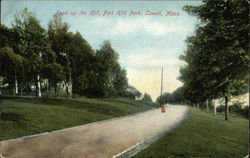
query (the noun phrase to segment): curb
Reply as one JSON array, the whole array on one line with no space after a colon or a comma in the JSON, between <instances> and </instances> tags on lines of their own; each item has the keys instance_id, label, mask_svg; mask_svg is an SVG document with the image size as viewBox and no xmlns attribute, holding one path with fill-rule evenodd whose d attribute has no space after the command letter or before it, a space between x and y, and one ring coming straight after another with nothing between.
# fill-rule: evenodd
<instances>
[{"instance_id":1,"label":"curb","mask_svg":"<svg viewBox=\"0 0 250 158\"><path fill-rule=\"evenodd\" d=\"M139 152L144 149L150 145L155 142L166 134L170 132L177 127L182 124L187 117L187 113L189 109L188 108L182 117L174 121L174 124L168 128L160 132L154 136L151 137L143 141L139 142L136 144L125 150L120 153L119 153L115 155L111 157L113 158L129 158L135 155Z\"/></svg>"},{"instance_id":2,"label":"curb","mask_svg":"<svg viewBox=\"0 0 250 158\"><path fill-rule=\"evenodd\" d=\"M142 113L148 112L148 111L157 109L159 108L151 108L153 109L149 109L142 111L126 115L112 118L110 119L94 122L82 125L80 125L72 127L56 130L54 130L50 132L45 132L37 134L30 135L17 138L6 140L0 141L0 145L6 143L10 142L15 141L26 139L32 138L35 137L49 134L53 133L57 133L72 129L80 128L81 127L85 127L97 124L99 124L107 122L121 119L129 117L136 115L138 115Z\"/></svg>"}]
</instances>

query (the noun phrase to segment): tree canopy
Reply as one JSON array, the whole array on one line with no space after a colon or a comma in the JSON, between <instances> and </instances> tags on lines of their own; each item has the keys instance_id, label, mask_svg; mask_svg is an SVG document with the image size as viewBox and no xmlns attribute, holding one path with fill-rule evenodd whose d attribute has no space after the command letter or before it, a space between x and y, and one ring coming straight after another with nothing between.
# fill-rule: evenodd
<instances>
[{"instance_id":1,"label":"tree canopy","mask_svg":"<svg viewBox=\"0 0 250 158\"><path fill-rule=\"evenodd\" d=\"M186 62L186 65L181 68L180 71L181 76L179 78L184 84L184 93L187 98L193 102L202 102L209 98L225 97L226 103L230 96L239 95L248 91L248 80L249 58L248 49L249 51L249 43L248 39L249 35L249 5L247 1L222 0L222 1L203 0L203 4L198 6L185 6L183 9L192 15L197 16L201 23L198 25L194 36L188 37L186 41L187 45L187 49L184 55L180 56L180 59Z\"/></svg>"},{"instance_id":2,"label":"tree canopy","mask_svg":"<svg viewBox=\"0 0 250 158\"><path fill-rule=\"evenodd\" d=\"M182 104L187 103L187 100L185 99L184 92L184 87L178 87L174 92L170 93L167 92L162 94L164 95L157 97L156 102L160 103L160 99L162 102L162 103L167 104L165 103L178 104Z\"/></svg>"},{"instance_id":3,"label":"tree canopy","mask_svg":"<svg viewBox=\"0 0 250 158\"><path fill-rule=\"evenodd\" d=\"M37 96L41 96L41 92L45 95L57 95L62 92L67 92L67 95L79 95L89 97L105 97L126 96L129 92L128 87L127 74L125 69L120 66L118 52L115 51L109 41L104 41L100 49L95 51L79 32L71 32L69 24L63 21L59 15L55 15L49 22L47 30L42 27L38 19L26 8L22 12L16 15L11 28L0 25L0 82L0 90L3 89L9 91L8 93L19 95L29 95L33 93L37 94Z\"/></svg>"},{"instance_id":4,"label":"tree canopy","mask_svg":"<svg viewBox=\"0 0 250 158\"><path fill-rule=\"evenodd\" d=\"M145 93L142 99L144 101L149 102L153 102L151 96L149 94Z\"/></svg>"}]
</instances>

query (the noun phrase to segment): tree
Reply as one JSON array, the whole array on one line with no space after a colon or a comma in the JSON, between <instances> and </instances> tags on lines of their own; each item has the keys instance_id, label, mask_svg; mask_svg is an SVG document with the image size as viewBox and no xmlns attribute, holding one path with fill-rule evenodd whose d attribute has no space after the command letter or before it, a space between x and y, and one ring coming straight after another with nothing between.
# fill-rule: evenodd
<instances>
[{"instance_id":1,"label":"tree","mask_svg":"<svg viewBox=\"0 0 250 158\"><path fill-rule=\"evenodd\" d=\"M13 95L19 94L18 93L17 73L19 66L20 68L24 61L24 59L20 56L15 54L12 48L9 47L5 47L0 49L0 61L1 72L0 76L3 76L7 78L9 86L12 85L13 85L14 88ZM0 87L1 89L1 84Z\"/></svg>"},{"instance_id":2,"label":"tree","mask_svg":"<svg viewBox=\"0 0 250 158\"><path fill-rule=\"evenodd\" d=\"M26 8L19 14L17 14L11 28L0 25L0 63L0 95L2 85L4 84L9 86L9 93L14 90L15 94L22 94L23 91L28 92L30 95L34 87L36 87L36 95L40 98L42 90L50 93L53 87L56 95L62 87L66 90L67 94L72 94L72 93L89 97L111 97L126 96L128 91L128 83L125 69L121 67L118 61L119 55L112 47L110 41L105 41L102 46L101 49L94 52L90 45L82 36L79 32L74 33L70 32L68 23L63 22L61 17L57 15L49 22L48 31L41 27L39 20Z\"/></svg>"},{"instance_id":3,"label":"tree","mask_svg":"<svg viewBox=\"0 0 250 158\"><path fill-rule=\"evenodd\" d=\"M113 73L115 73L115 77L113 83L115 91L115 94L113 95L118 96L123 96L125 94L128 87L128 82L127 75L126 77L127 71L125 69L121 69L120 66L117 66L116 72Z\"/></svg>"},{"instance_id":4,"label":"tree","mask_svg":"<svg viewBox=\"0 0 250 158\"><path fill-rule=\"evenodd\" d=\"M27 86L30 87L33 81L35 83L36 87L36 95L41 98L41 80L42 82L41 73L42 67L44 64L44 60L47 56L51 56L51 51L50 47L47 42L46 33L45 29L42 28L39 21L36 18L31 12L30 13L26 7L21 13L21 14L16 15L14 23L12 24L14 32L19 35L18 36L18 40L16 41L14 49L16 50L15 52L26 59L22 74L18 77L22 80L20 81L21 85L21 89L24 86L22 85L23 79L25 80Z\"/></svg>"},{"instance_id":5,"label":"tree","mask_svg":"<svg viewBox=\"0 0 250 158\"><path fill-rule=\"evenodd\" d=\"M91 96L91 94L87 92L92 88L91 85L91 81L93 78L92 74L94 69L93 67L95 63L94 56L94 52L88 42L83 38L79 32L76 32L76 34L71 34L70 38L71 38L69 45L71 53L70 54L69 59L72 72L72 89L73 93L74 93L87 96Z\"/></svg>"},{"instance_id":6,"label":"tree","mask_svg":"<svg viewBox=\"0 0 250 158\"><path fill-rule=\"evenodd\" d=\"M12 64L14 60L18 58L18 57L15 56L13 48L14 48L15 44L15 39L19 38L18 37L13 30L8 28L5 26L1 24L0 25L0 35L1 33L0 40L0 48L1 52L0 57L1 55L0 62L0 95L1 93L1 88L3 84L7 82L10 89L10 86L14 80L13 80L13 75L12 75L9 74L13 72L14 65ZM18 72L19 68L15 66L15 72ZM7 62L8 60L9 62L9 63ZM16 88L17 90L17 87Z\"/></svg>"},{"instance_id":7,"label":"tree","mask_svg":"<svg viewBox=\"0 0 250 158\"><path fill-rule=\"evenodd\" d=\"M120 95L126 91L128 84L127 85L126 71L125 69L121 69L120 65L118 61L119 57L118 53L113 49L109 41L105 41L102 46L101 49L96 52L96 56L98 68L97 76L99 84L97 88L99 90L99 94L104 97Z\"/></svg>"},{"instance_id":8,"label":"tree","mask_svg":"<svg viewBox=\"0 0 250 158\"><path fill-rule=\"evenodd\" d=\"M64 78L67 94L72 94L72 73L70 59L71 52L70 47L71 39L72 41L71 35L68 30L69 30L69 26L68 23L64 22L62 22L62 20L61 16L57 15L55 15L52 21L51 19L48 26L48 38L52 49L56 54L56 63L61 65L63 68L64 73L63 74L65 75ZM53 88L57 89L57 84L55 84L56 87Z\"/></svg>"},{"instance_id":9,"label":"tree","mask_svg":"<svg viewBox=\"0 0 250 158\"><path fill-rule=\"evenodd\" d=\"M165 93L161 96L157 97L156 102L160 103L160 101L161 99L164 104L168 103L172 103L174 104L178 103L180 104L187 103L187 101L184 95L184 87L182 86L180 87L178 87L174 92L170 93L167 92Z\"/></svg>"},{"instance_id":10,"label":"tree","mask_svg":"<svg viewBox=\"0 0 250 158\"><path fill-rule=\"evenodd\" d=\"M152 102L152 99L150 95L146 93L145 93L142 99L144 101L148 102Z\"/></svg>"},{"instance_id":11,"label":"tree","mask_svg":"<svg viewBox=\"0 0 250 158\"><path fill-rule=\"evenodd\" d=\"M167 93L163 93L162 96L157 97L156 102L159 103L160 103L160 101L165 104L168 103L173 103L173 98L171 94L172 93L165 92Z\"/></svg>"},{"instance_id":12,"label":"tree","mask_svg":"<svg viewBox=\"0 0 250 158\"><path fill-rule=\"evenodd\" d=\"M122 96L128 98L135 99L141 97L142 93L133 86L132 85L128 85L127 89L126 90Z\"/></svg>"},{"instance_id":13,"label":"tree","mask_svg":"<svg viewBox=\"0 0 250 158\"><path fill-rule=\"evenodd\" d=\"M185 55L181 57L187 64L185 67L180 70L181 75L180 79L184 82L184 87L186 87L185 93L190 95L192 100L197 102L197 95L203 101L209 98L225 97L225 119L228 120L228 98L233 95L238 95L247 91L248 72L249 64L248 66L249 59L248 52L249 48L248 41L248 27L249 29L248 16L249 10L247 1L240 1L226 0L218 2L210 0L203 0L204 4L197 6L185 6L184 9L185 10L192 15L196 15L200 19L201 23L197 29L195 36L188 38L187 42L188 48Z\"/></svg>"},{"instance_id":14,"label":"tree","mask_svg":"<svg viewBox=\"0 0 250 158\"><path fill-rule=\"evenodd\" d=\"M47 92L48 90L50 94L51 92L51 87L54 87L55 94L57 94L58 93L57 86L58 88L57 84L61 82L64 78L65 75L64 74L63 67L61 65L54 62L49 64L44 65L42 70L42 74L44 78L48 79L48 81L46 86Z\"/></svg>"}]
</instances>

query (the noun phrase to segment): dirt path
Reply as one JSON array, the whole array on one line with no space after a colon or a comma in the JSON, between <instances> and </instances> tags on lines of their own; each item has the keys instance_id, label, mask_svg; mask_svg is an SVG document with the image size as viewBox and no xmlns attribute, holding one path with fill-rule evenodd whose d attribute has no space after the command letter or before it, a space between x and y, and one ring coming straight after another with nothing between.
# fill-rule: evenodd
<instances>
[{"instance_id":1,"label":"dirt path","mask_svg":"<svg viewBox=\"0 0 250 158\"><path fill-rule=\"evenodd\" d=\"M135 115L107 121L95 124L85 125L75 128L70 128L62 131L58 131L29 138L13 140L14 141L4 141L0 143L0 155L11 158L110 158L114 155L147 138L153 136L162 130L167 128L174 124L177 120L183 116L187 109L187 106L179 106L178 105L166 107L166 113L161 113L160 109L156 109Z\"/></svg>"}]
</instances>

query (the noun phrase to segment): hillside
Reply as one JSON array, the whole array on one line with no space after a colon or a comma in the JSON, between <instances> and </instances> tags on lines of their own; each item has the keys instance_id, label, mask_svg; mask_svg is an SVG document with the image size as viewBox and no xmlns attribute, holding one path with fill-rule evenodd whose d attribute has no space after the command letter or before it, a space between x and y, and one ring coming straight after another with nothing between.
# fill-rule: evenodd
<instances>
[{"instance_id":1,"label":"hillside","mask_svg":"<svg viewBox=\"0 0 250 158\"><path fill-rule=\"evenodd\" d=\"M158 106L157 104L121 98L98 99L78 98L44 98L22 97L3 97L2 95L0 102L0 110L1 114L0 117L0 140L5 140L38 133L66 128L112 118L126 115L150 109Z\"/></svg>"}]
</instances>

